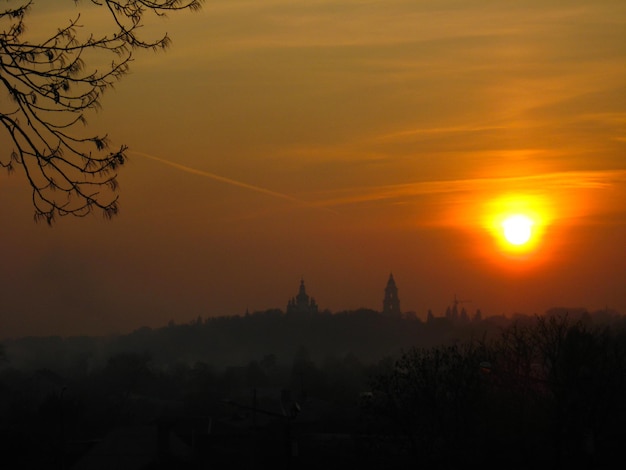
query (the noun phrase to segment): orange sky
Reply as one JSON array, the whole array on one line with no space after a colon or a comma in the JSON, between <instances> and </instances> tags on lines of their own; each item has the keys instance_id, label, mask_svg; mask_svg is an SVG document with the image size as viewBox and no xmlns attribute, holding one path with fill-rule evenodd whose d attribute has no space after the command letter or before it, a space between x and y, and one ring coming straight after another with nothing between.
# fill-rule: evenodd
<instances>
[{"instance_id":1,"label":"orange sky","mask_svg":"<svg viewBox=\"0 0 626 470\"><path fill-rule=\"evenodd\" d=\"M103 98L103 110L88 117L90 133L108 133L114 144L128 144L132 161L121 171L121 213L112 220L61 218L53 228L33 223L29 191L20 175L0 175L0 240L2 244L0 336L125 332L142 325L159 326L204 317L286 306L288 298L296 294L301 276L322 309L380 308L389 272L396 278L403 310L443 314L455 294L485 314L540 313L553 306L626 309L626 5L622 0L492 2L447 0L368 2L329 0L211 0L200 13L175 14L149 24L145 31L168 31L174 43L167 53L139 53L128 76ZM505 250L493 233L493 221L502 212L522 204L540 219L536 244L521 254ZM34 5L29 28L34 36L75 16L72 1L65 8ZM86 26L105 29L101 14L83 13Z\"/></svg>"}]
</instances>

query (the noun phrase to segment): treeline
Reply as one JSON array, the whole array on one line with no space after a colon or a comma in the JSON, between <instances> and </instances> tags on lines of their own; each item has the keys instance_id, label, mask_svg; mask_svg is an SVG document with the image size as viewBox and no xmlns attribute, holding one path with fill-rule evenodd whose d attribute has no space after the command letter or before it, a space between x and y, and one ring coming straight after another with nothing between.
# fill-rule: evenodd
<instances>
[{"instance_id":1,"label":"treeline","mask_svg":"<svg viewBox=\"0 0 626 470\"><path fill-rule=\"evenodd\" d=\"M249 412L253 408L277 417L297 407L298 414L293 423L293 438L305 442L307 437L326 433L334 440L350 438L350 447L342 449L343 462L401 468L419 463L434 468L458 468L467 464L502 468L595 468L621 453L620 443L626 436L626 320L623 316L579 312L572 315L557 309L539 317L497 318L453 324L444 319L424 323L416 318L386 318L372 310L294 319L273 310L239 317L203 320L151 330L144 328L119 338L52 339L58 347L70 339L63 366L19 368L11 364L11 347L0 370L0 440L4 456L19 456L24 468L41 468L75 460L86 453L91 439L100 439L119 427L157 422L163 416L182 417L206 432L208 421L213 425L212 437L230 433L237 436L232 445L244 454L251 431L265 435L272 445L281 450L283 431L276 433L274 417L263 420ZM302 459L310 463L329 456L309 440L309 447L302 446ZM225 360L208 361L219 351L246 350ZM213 446L208 454L215 460L218 450Z\"/></svg>"},{"instance_id":2,"label":"treeline","mask_svg":"<svg viewBox=\"0 0 626 470\"><path fill-rule=\"evenodd\" d=\"M342 356L351 353L367 364L414 345L434 345L470 334L471 325L455 325L443 322L427 324L416 317L398 318L383 317L379 312L365 309L332 314L327 312L311 316L290 316L277 309L236 316L228 316L194 320L183 324L177 324L172 321L166 326L159 328L142 327L128 334L108 337L29 337L5 342L7 359L11 365L20 369L35 369L43 367L62 372L83 373L91 368L102 364L112 355L129 352L150 354L153 363L164 366L181 363L192 365L199 360L221 369L230 366L239 366L272 353L281 364L288 364L301 347L307 347L315 360L322 360L327 356ZM490 320L473 325L480 329L489 328Z\"/></svg>"},{"instance_id":3,"label":"treeline","mask_svg":"<svg viewBox=\"0 0 626 470\"><path fill-rule=\"evenodd\" d=\"M624 459L623 443L626 437L626 324L623 320L607 325L594 324L585 318L574 321L566 316L554 315L515 322L490 341L474 341L428 349L414 348L402 355L391 370L375 378L367 408L374 442L391 465L401 467L418 461L428 468L449 469L467 467L526 469L586 469L607 468Z\"/></svg>"},{"instance_id":4,"label":"treeline","mask_svg":"<svg viewBox=\"0 0 626 470\"><path fill-rule=\"evenodd\" d=\"M20 463L20 468L56 468L62 458L69 462L78 460L95 443L117 429L153 424L164 418L179 419L188 423L188 429L204 432L211 425L213 435L246 435L251 424L249 414L232 405L254 406L278 417L286 407L297 406L303 410L299 420L312 420L325 430L351 432L358 413L358 396L369 387L370 378L392 364L388 361L368 366L354 356L330 357L319 363L314 362L305 348L300 348L287 366L278 364L274 355L267 355L241 366L231 366L219 370L203 361L190 365L180 363L164 367L155 366L149 354L119 353L112 356L101 366L95 367L82 375L64 375L45 369L26 372L7 367L0 371L0 450L5 459ZM260 425L267 425L267 420L258 419ZM286 395L290 403L284 403Z\"/></svg>"},{"instance_id":5,"label":"treeline","mask_svg":"<svg viewBox=\"0 0 626 470\"><path fill-rule=\"evenodd\" d=\"M87 368L75 367L63 372L46 368L23 370L8 366L0 368L0 452L7 461L19 462L21 468L57 468L77 462L88 454L89 450L117 430L143 426L152 426L164 419L183 423L182 435L190 448L198 435L207 440L207 428L211 427L211 439L221 439L227 436L231 447L226 450L210 441L211 450L201 449L214 464L210 468L234 468L231 460L239 454L246 455L253 426L258 431L268 426L269 451L282 456L283 434L281 419L265 419L267 414L278 417L297 408L298 412L296 427L301 423L312 424L317 432L352 433L359 414L358 397L368 389L371 378L393 366L390 357L373 364L365 364L355 355L327 356L322 361L314 361L308 348L300 347L289 360L278 361L274 354L266 354L241 365L217 367L200 360L190 365L184 361L166 364L156 362L150 353L120 352L112 354L101 364ZM251 420L250 407L260 409L259 418ZM232 466L215 467L216 458Z\"/></svg>"},{"instance_id":6,"label":"treeline","mask_svg":"<svg viewBox=\"0 0 626 470\"><path fill-rule=\"evenodd\" d=\"M67 375L87 373L90 369L103 365L111 356L122 353L148 354L153 364L166 367L177 364L192 365L199 361L207 363L219 369L231 366L240 366L267 355L274 355L280 364L288 365L298 350L303 347L309 350L313 360L322 361L327 357L341 357L351 353L365 363L373 363L387 356L394 356L409 348L437 346L474 338L498 335L501 329L516 321L522 321L533 317L518 315L513 317L493 316L469 320L461 318L433 317L424 322L412 313L399 317L387 317L376 311L367 309L334 313L326 312L311 316L289 316L277 308L244 315L194 319L187 323L177 324L172 321L166 326L158 328L142 327L128 334L115 336L25 337L4 342L4 360L0 354L0 362L21 370L49 369ZM582 309L552 309L544 315L568 315L570 319L581 319L607 325L620 320L623 316L611 311L588 312Z\"/></svg>"}]
</instances>

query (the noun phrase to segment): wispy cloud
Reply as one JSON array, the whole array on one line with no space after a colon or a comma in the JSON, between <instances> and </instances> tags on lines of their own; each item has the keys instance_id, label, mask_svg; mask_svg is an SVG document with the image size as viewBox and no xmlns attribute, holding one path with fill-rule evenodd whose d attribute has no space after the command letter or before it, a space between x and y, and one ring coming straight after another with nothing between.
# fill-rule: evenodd
<instances>
[{"instance_id":1,"label":"wispy cloud","mask_svg":"<svg viewBox=\"0 0 626 470\"><path fill-rule=\"evenodd\" d=\"M325 207L334 207L378 201L405 199L420 196L451 193L474 192L490 192L506 190L511 191L539 188L543 191L553 191L571 189L607 189L617 185L626 184L626 170L603 170L601 171L576 171L548 173L537 175L518 177L502 177L431 181L426 181L404 184L344 189L337 192L344 194L316 203Z\"/></svg>"},{"instance_id":2,"label":"wispy cloud","mask_svg":"<svg viewBox=\"0 0 626 470\"><path fill-rule=\"evenodd\" d=\"M376 137L378 141L393 141L416 138L421 136L440 135L453 134L495 131L507 129L509 127L503 126L475 126L466 125L462 126L436 127L427 128L429 127L401 130Z\"/></svg>"}]
</instances>

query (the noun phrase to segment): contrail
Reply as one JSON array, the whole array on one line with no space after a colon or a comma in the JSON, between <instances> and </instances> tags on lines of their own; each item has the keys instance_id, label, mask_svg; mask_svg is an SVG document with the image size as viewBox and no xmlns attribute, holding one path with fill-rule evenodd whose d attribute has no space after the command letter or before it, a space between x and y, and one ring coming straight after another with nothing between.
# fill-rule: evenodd
<instances>
[{"instance_id":1,"label":"contrail","mask_svg":"<svg viewBox=\"0 0 626 470\"><path fill-rule=\"evenodd\" d=\"M271 196L309 207L331 212L335 213L337 212L329 208L320 206L294 197L286 194L281 193L265 188L253 185L222 176L209 172L184 165L162 158L142 152L130 150L129 153L157 161L170 166L189 173L209 178L223 183L253 191Z\"/></svg>"}]
</instances>

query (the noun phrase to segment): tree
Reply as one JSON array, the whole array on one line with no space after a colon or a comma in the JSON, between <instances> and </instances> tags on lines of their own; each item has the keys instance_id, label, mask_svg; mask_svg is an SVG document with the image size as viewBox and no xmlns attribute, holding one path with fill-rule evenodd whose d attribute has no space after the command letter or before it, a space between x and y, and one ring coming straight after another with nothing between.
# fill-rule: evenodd
<instances>
[{"instance_id":1,"label":"tree","mask_svg":"<svg viewBox=\"0 0 626 470\"><path fill-rule=\"evenodd\" d=\"M484 419L484 402L482 398L483 383L478 363L486 356L483 345L463 344L450 345L429 349L413 348L405 352L391 369L374 378L372 384L373 400L368 411L381 420L375 434L392 437L389 441L390 446L397 448L392 454L405 464L418 459L427 468L459 468L473 460L477 449L475 437L481 435L481 424Z\"/></svg>"},{"instance_id":2,"label":"tree","mask_svg":"<svg viewBox=\"0 0 626 470\"><path fill-rule=\"evenodd\" d=\"M626 415L626 330L618 326L603 328L569 320L567 316L545 316L513 323L494 340L473 341L428 349L412 349L403 354L391 369L375 376L372 386L372 398L367 409L374 418L373 436L380 442L385 435L390 447L405 463L419 462L430 468L456 468L476 466L488 468L604 468L621 457L626 431L623 425Z\"/></svg>"},{"instance_id":3,"label":"tree","mask_svg":"<svg viewBox=\"0 0 626 470\"><path fill-rule=\"evenodd\" d=\"M117 172L127 159L125 146L110 150L107 135L86 136L78 129L86 123L85 112L100 108L102 94L128 72L134 51L143 49L162 50L171 44L167 33L153 40L142 39L138 34L148 14L160 16L175 10L198 10L204 0L73 0L77 13L75 18L44 39L30 42L25 21L35 5L34 0L5 0L0 15L0 127L1 143L0 164L11 172L21 166L31 187L36 220L44 220L50 225L57 215L84 216L96 210L109 218L118 213ZM103 14L110 18L112 33L99 36L80 34L80 12L86 6L103 9ZM5 143L7 133L13 148Z\"/></svg>"}]
</instances>

